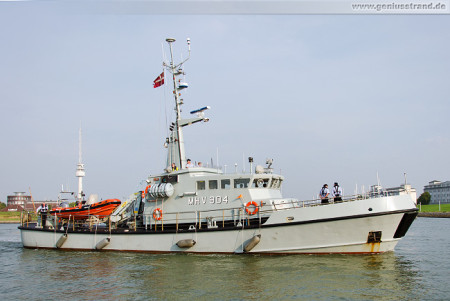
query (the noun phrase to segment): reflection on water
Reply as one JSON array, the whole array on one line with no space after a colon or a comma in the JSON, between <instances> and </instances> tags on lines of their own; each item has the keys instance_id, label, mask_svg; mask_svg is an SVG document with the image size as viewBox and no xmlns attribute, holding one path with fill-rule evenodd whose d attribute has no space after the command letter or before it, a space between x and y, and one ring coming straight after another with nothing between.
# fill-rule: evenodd
<instances>
[{"instance_id":1,"label":"reflection on water","mask_svg":"<svg viewBox=\"0 0 450 301\"><path fill-rule=\"evenodd\" d=\"M300 299L407 299L417 285L415 281L417 272L411 272L410 263L404 261L393 253L381 255L355 256L341 255L319 256L241 256L219 255L204 256L190 255L158 255L123 253L67 252L44 250L24 250L17 248L20 255L18 271L19 280L33 279L21 297L34 298L36 290L49 295L51 299L61 296L61 289L65 292L68 299L107 299L113 296L120 299L127 299L139 294L131 299L194 299L198 298L213 299ZM43 283L48 283L44 289L39 288Z\"/></svg>"},{"instance_id":2,"label":"reflection on water","mask_svg":"<svg viewBox=\"0 0 450 301\"><path fill-rule=\"evenodd\" d=\"M0 248L4 263L1 269L2 275L0 289L0 294L7 294L8 299L108 300L106 299L137 300L206 299L210 300L271 299L296 300L300 299L329 300L362 300L443 299L447 298L447 272L440 275L436 274L436 262L430 261L426 267L421 259L431 247L425 244L421 245L421 236L429 233L420 234L424 228L411 228L412 235L401 242L397 251L380 255L297 255L287 256L197 255L159 255L118 252L75 252L48 250L31 250L22 248L19 240L11 240L5 231L5 225L0 225ZM427 281L431 274L433 280L440 276L440 283ZM447 269L450 263L447 258L442 268ZM414 225L419 225L420 218ZM409 237L417 240L408 241ZM435 244L434 249L440 246Z\"/></svg>"}]
</instances>

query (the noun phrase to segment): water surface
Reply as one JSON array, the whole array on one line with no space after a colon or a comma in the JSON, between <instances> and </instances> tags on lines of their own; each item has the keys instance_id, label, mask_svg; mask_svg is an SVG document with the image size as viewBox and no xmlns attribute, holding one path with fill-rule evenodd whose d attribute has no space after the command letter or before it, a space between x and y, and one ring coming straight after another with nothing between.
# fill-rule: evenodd
<instances>
[{"instance_id":1,"label":"water surface","mask_svg":"<svg viewBox=\"0 0 450 301\"><path fill-rule=\"evenodd\" d=\"M120 252L83 252L52 250L32 250L22 248L17 225L6 224L0 225L0 249L2 256L2 264L0 270L0 294L3 300L170 300L178 299L189 300L358 300L448 300L450 296L450 260L449 256L450 242L450 219L428 218L417 218L404 239L399 242L395 251L379 255L300 255L278 256L243 255L182 255L178 254L160 255Z\"/></svg>"}]
</instances>

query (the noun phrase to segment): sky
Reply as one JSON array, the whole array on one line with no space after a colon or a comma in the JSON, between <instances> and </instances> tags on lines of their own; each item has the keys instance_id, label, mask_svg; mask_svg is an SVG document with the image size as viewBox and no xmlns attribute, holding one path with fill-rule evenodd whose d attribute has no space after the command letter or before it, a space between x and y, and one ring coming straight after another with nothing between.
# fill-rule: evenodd
<instances>
[{"instance_id":1,"label":"sky","mask_svg":"<svg viewBox=\"0 0 450 301\"><path fill-rule=\"evenodd\" d=\"M7 197L17 191L31 192L35 200L56 199L62 186L77 190L75 171L78 160L78 130L83 127L82 158L85 167L84 190L87 195L96 193L103 199L125 197L145 187L143 180L165 169L165 151L166 123L171 121L173 101L169 84L154 90L152 81L162 72L163 48L168 56L165 38L175 38L174 51L176 61L187 57L186 37L191 39L191 56L184 66L189 87L183 94L183 115L188 118L190 111L207 105L212 108L206 112L211 122L192 125L184 130L187 156L195 161L211 162L211 158L227 168L227 172L249 170L248 157L253 157L256 164L264 165L266 158L274 159L273 169L284 176L283 196L304 199L315 198L323 184L339 182L346 195L378 183L377 175L383 187L395 187L407 181L421 193L424 185L433 180L449 181L450 153L450 17L446 15L279 15L212 14L192 15L89 11L78 8L73 12L27 2L4 3L0 4L0 144L0 201L6 203Z\"/></svg>"}]
</instances>

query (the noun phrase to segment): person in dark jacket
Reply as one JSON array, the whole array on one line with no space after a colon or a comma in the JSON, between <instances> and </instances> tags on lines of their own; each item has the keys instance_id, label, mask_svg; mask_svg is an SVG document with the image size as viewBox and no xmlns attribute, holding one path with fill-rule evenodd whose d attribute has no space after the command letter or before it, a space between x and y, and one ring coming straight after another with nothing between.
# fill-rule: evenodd
<instances>
[{"instance_id":1,"label":"person in dark jacket","mask_svg":"<svg viewBox=\"0 0 450 301\"><path fill-rule=\"evenodd\" d=\"M322 204L327 204L329 203L329 199L328 198L329 194L328 185L326 184L325 183L319 193L319 194L321 201Z\"/></svg>"},{"instance_id":2,"label":"person in dark jacket","mask_svg":"<svg viewBox=\"0 0 450 301\"><path fill-rule=\"evenodd\" d=\"M38 207L37 212L40 216L41 218L41 224L44 229L46 226L46 222L48 210L48 206L44 203L43 203Z\"/></svg>"},{"instance_id":3,"label":"person in dark jacket","mask_svg":"<svg viewBox=\"0 0 450 301\"><path fill-rule=\"evenodd\" d=\"M342 189L336 181L332 190L332 194L334 198L334 201L335 203L342 202L342 193L343 195Z\"/></svg>"}]
</instances>

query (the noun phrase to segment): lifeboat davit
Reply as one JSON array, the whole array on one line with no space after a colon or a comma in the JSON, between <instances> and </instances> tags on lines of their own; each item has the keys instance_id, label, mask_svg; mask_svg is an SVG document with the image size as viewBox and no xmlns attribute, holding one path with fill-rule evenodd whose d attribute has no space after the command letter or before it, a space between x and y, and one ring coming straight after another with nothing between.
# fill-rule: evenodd
<instances>
[{"instance_id":1,"label":"lifeboat davit","mask_svg":"<svg viewBox=\"0 0 450 301\"><path fill-rule=\"evenodd\" d=\"M69 218L77 220L86 219L90 216L96 216L100 218L108 216L121 204L121 201L117 199L109 199L106 200L87 205L88 204L75 207L63 208L56 208L50 211L50 215L55 215L59 218L67 219Z\"/></svg>"}]
</instances>

